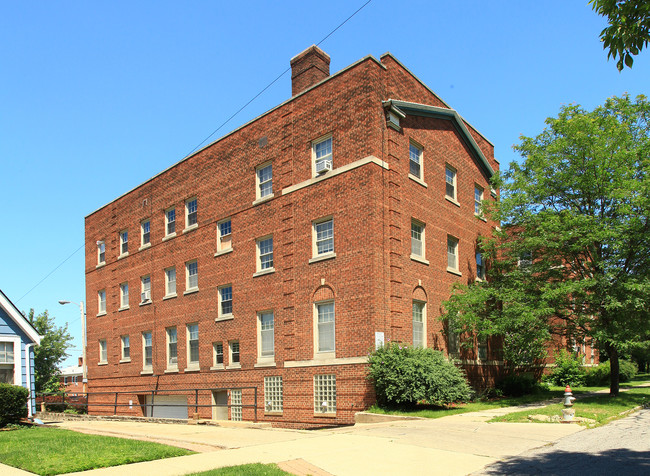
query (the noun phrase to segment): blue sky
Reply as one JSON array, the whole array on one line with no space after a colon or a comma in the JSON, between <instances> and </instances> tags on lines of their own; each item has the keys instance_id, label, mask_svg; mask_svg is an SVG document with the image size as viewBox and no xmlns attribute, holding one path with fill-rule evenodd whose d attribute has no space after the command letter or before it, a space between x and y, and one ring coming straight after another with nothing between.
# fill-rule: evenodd
<instances>
[{"instance_id":1,"label":"blue sky","mask_svg":"<svg viewBox=\"0 0 650 476\"><path fill-rule=\"evenodd\" d=\"M0 234L0 287L21 310L50 311L59 326L68 323L76 344L66 364L72 364L81 352L79 308L59 305L57 300L85 301L83 241L85 216L183 158L234 113L289 67L289 59L322 39L367 0L293 1L156 1L50 2L0 0L0 181L6 230ZM331 57L332 74L367 55L378 57L388 50L494 144L503 169L517 157L511 149L521 136L541 133L545 118L556 115L563 104L578 103L591 110L612 95L647 93L650 82L650 52L643 51L632 68L619 73L613 61L608 61L597 36L607 23L583 0L541 1L404 1L374 0L320 45ZM291 97L289 72L211 138L217 138Z\"/></svg>"}]
</instances>

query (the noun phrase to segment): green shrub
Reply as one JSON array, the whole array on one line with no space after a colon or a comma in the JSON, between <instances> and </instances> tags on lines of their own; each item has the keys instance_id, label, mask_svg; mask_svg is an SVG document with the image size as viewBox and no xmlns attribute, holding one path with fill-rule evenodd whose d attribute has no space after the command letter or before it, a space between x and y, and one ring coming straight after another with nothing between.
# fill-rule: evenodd
<instances>
[{"instance_id":1,"label":"green shrub","mask_svg":"<svg viewBox=\"0 0 650 476\"><path fill-rule=\"evenodd\" d=\"M27 389L23 387L4 383L0 383L0 427L4 427L8 424L13 423L18 423L21 418L27 417L28 413L26 402L27 403L29 393Z\"/></svg>"},{"instance_id":2,"label":"green shrub","mask_svg":"<svg viewBox=\"0 0 650 476\"><path fill-rule=\"evenodd\" d=\"M573 386L580 386L585 384L586 371L579 356L575 356L563 349L560 353L555 355L555 361L556 367L550 372L550 379L555 385L562 386L568 385Z\"/></svg>"},{"instance_id":3,"label":"green shrub","mask_svg":"<svg viewBox=\"0 0 650 476\"><path fill-rule=\"evenodd\" d=\"M610 381L610 361L607 361L600 364L596 367L591 368L587 373L586 378L586 384L592 386L597 386L608 385ZM619 382L626 382L632 380L638 372L638 368L636 363L621 359L619 361Z\"/></svg>"},{"instance_id":4,"label":"green shrub","mask_svg":"<svg viewBox=\"0 0 650 476\"><path fill-rule=\"evenodd\" d=\"M502 391L503 395L511 397L517 397L536 393L543 388L542 386L533 376L524 374L512 374L507 376L497 384L497 388Z\"/></svg>"},{"instance_id":5,"label":"green shrub","mask_svg":"<svg viewBox=\"0 0 650 476\"><path fill-rule=\"evenodd\" d=\"M390 343L370 354L369 359L370 367L368 376L374 383L378 403L382 405L400 405L413 406L420 401L435 405L445 405L456 402L469 400L472 392L462 371L456 367L444 357L444 353L428 348L416 348L406 345Z\"/></svg>"}]
</instances>

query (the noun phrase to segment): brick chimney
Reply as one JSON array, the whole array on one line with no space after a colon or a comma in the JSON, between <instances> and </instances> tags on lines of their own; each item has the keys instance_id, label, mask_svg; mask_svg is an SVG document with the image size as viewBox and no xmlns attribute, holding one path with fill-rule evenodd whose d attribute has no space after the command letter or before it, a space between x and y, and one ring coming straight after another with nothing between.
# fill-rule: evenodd
<instances>
[{"instance_id":1,"label":"brick chimney","mask_svg":"<svg viewBox=\"0 0 650 476\"><path fill-rule=\"evenodd\" d=\"M330 57L317 46L313 45L290 60L292 71L292 97L300 93L326 78L329 77L329 71Z\"/></svg>"}]
</instances>

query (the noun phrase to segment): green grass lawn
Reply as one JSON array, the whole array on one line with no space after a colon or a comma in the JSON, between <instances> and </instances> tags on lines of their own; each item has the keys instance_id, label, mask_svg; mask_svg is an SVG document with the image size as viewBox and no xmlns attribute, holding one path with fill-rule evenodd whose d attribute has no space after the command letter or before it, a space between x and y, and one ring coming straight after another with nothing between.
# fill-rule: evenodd
<instances>
[{"instance_id":1,"label":"green grass lawn","mask_svg":"<svg viewBox=\"0 0 650 476\"><path fill-rule=\"evenodd\" d=\"M0 462L15 467L41 475L53 475L159 459L192 454L193 452L183 449L155 443L112 437L85 434L63 429L43 427L24 427L16 430L0 432Z\"/></svg>"},{"instance_id":2,"label":"green grass lawn","mask_svg":"<svg viewBox=\"0 0 650 476\"><path fill-rule=\"evenodd\" d=\"M621 392L617 397L611 397L607 394L595 396L591 396L579 399L574 402L575 416L578 417L588 418L597 422L593 424L583 423L587 426L599 426L611 420L621 416L621 413L639 406L650 404L650 387L643 388L632 388L625 392ZM560 403L547 406L541 409L514 412L503 416L493 418L490 422L528 422L528 416L532 414L543 415L561 415L563 404Z\"/></svg>"},{"instance_id":3,"label":"green grass lawn","mask_svg":"<svg viewBox=\"0 0 650 476\"><path fill-rule=\"evenodd\" d=\"M194 473L186 476L239 476L243 475L250 476L283 476L291 474L281 470L276 464L264 464L256 463L220 468L204 472Z\"/></svg>"}]
</instances>

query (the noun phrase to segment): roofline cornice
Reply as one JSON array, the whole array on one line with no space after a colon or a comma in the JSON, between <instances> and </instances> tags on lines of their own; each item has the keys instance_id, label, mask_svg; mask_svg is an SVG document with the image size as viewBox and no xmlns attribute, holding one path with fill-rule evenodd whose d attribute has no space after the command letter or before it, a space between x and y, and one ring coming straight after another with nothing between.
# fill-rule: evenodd
<instances>
[{"instance_id":1,"label":"roofline cornice","mask_svg":"<svg viewBox=\"0 0 650 476\"><path fill-rule=\"evenodd\" d=\"M40 344L41 337L33 326L20 312L4 293L0 289L0 306L6 311L9 316L35 344Z\"/></svg>"}]
</instances>

